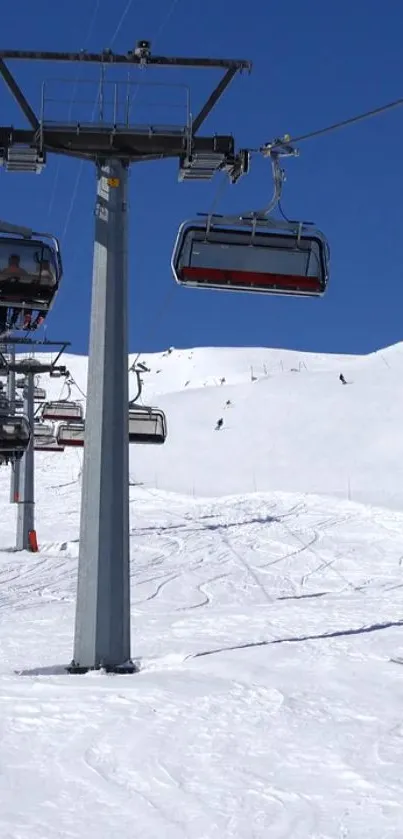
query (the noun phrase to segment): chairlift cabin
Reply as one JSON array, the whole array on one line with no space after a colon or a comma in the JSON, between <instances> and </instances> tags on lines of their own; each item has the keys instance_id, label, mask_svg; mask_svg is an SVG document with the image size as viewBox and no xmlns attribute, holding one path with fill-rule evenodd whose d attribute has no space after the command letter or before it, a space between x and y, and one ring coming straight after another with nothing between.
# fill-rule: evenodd
<instances>
[{"instance_id":1,"label":"chairlift cabin","mask_svg":"<svg viewBox=\"0 0 403 839\"><path fill-rule=\"evenodd\" d=\"M81 422L70 423L61 423L58 428L56 438L59 445L65 447L84 447L84 442L85 424L82 420Z\"/></svg>"},{"instance_id":2,"label":"chairlift cabin","mask_svg":"<svg viewBox=\"0 0 403 839\"><path fill-rule=\"evenodd\" d=\"M161 409L151 408L129 407L129 443L146 444L163 444L167 436L167 425L165 415Z\"/></svg>"},{"instance_id":3,"label":"chairlift cabin","mask_svg":"<svg viewBox=\"0 0 403 839\"><path fill-rule=\"evenodd\" d=\"M62 265L58 240L49 234L36 234L31 231L29 236L3 235L0 223L0 306L18 309L36 309L45 313L50 310L62 276Z\"/></svg>"},{"instance_id":4,"label":"chairlift cabin","mask_svg":"<svg viewBox=\"0 0 403 839\"><path fill-rule=\"evenodd\" d=\"M61 401L49 402L45 404L42 410L42 418L46 420L51 420L65 422L75 422L83 419L83 408L80 403L66 400L59 400Z\"/></svg>"},{"instance_id":5,"label":"chairlift cabin","mask_svg":"<svg viewBox=\"0 0 403 839\"><path fill-rule=\"evenodd\" d=\"M172 268L176 281L182 285L211 289L304 296L323 296L328 280L328 244L320 231L306 224L280 222L265 218L255 218L251 216L236 221L218 217L205 223L198 221L187 221L180 227L172 259Z\"/></svg>"},{"instance_id":6,"label":"chairlift cabin","mask_svg":"<svg viewBox=\"0 0 403 839\"><path fill-rule=\"evenodd\" d=\"M22 415L6 415L0 414L0 454L3 455L13 456L15 459L19 459L23 455L29 444L31 436L30 426L27 418Z\"/></svg>"}]
</instances>

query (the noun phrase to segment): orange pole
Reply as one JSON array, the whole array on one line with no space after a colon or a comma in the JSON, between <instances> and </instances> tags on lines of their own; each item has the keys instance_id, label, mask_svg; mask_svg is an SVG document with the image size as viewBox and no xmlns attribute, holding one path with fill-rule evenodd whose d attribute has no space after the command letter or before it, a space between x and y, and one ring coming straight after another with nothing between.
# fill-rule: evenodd
<instances>
[{"instance_id":1,"label":"orange pole","mask_svg":"<svg viewBox=\"0 0 403 839\"><path fill-rule=\"evenodd\" d=\"M28 535L29 545L31 552L38 552L38 548L37 535L35 530L31 530Z\"/></svg>"}]
</instances>

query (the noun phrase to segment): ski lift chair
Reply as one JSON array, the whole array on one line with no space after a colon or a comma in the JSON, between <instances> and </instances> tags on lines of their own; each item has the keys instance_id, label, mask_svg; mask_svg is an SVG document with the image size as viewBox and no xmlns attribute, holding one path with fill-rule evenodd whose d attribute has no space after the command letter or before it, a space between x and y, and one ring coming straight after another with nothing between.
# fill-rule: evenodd
<instances>
[{"instance_id":1,"label":"ski lift chair","mask_svg":"<svg viewBox=\"0 0 403 839\"><path fill-rule=\"evenodd\" d=\"M83 447L84 445L85 421L79 422L71 422L61 423L58 428L56 436L58 445L65 447Z\"/></svg>"},{"instance_id":2,"label":"ski lift chair","mask_svg":"<svg viewBox=\"0 0 403 839\"><path fill-rule=\"evenodd\" d=\"M38 435L37 437L35 434L34 443L34 447L35 451L54 452L64 452L64 447L58 444L56 437L52 435L52 436L43 435L43 436Z\"/></svg>"},{"instance_id":3,"label":"ski lift chair","mask_svg":"<svg viewBox=\"0 0 403 839\"><path fill-rule=\"evenodd\" d=\"M269 143L260 151L271 159L274 188L272 197L267 207L233 216L221 216L217 214L206 214L204 222L200 219L185 222L179 229L172 257L172 269L176 282L185 286L211 289L312 297L323 296L327 286L329 273L329 246L323 234L310 223L274 218L271 213L279 206L285 175L279 164L279 158L298 154L287 138Z\"/></svg>"},{"instance_id":4,"label":"ski lift chair","mask_svg":"<svg viewBox=\"0 0 403 839\"><path fill-rule=\"evenodd\" d=\"M129 405L129 443L158 444L163 444L167 436L167 426L165 414L162 410L155 408L149 408Z\"/></svg>"},{"instance_id":5,"label":"ski lift chair","mask_svg":"<svg viewBox=\"0 0 403 839\"><path fill-rule=\"evenodd\" d=\"M328 280L328 246L322 234L317 230L310 232L305 225L300 230L296 224L290 229L280 223L274 226L271 220L263 219L250 224L244 219L236 225L226 224L224 217L220 222L214 219L212 223L185 222L180 228L172 260L172 267L175 279L181 285L210 289L316 297L324 294Z\"/></svg>"},{"instance_id":6,"label":"ski lift chair","mask_svg":"<svg viewBox=\"0 0 403 839\"><path fill-rule=\"evenodd\" d=\"M81 404L82 403L65 400L58 400L60 401L48 402L44 404L42 411L42 415L43 419L65 422L75 422L83 420L83 408Z\"/></svg>"}]
</instances>

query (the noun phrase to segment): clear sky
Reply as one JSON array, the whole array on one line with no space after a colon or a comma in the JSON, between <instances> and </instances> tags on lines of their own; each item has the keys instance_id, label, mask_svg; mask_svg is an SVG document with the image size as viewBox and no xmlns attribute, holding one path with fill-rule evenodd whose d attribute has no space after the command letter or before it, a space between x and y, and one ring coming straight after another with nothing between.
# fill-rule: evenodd
<instances>
[{"instance_id":1,"label":"clear sky","mask_svg":"<svg viewBox=\"0 0 403 839\"><path fill-rule=\"evenodd\" d=\"M270 163L254 155L250 174L235 186L221 186L221 176L209 183L178 183L176 160L132 165L130 180L130 350L146 352L168 347L261 345L333 352L365 352L402 340L403 322L402 198L403 190L403 107L380 116L300 145L300 158L287 160L283 207L288 216L315 221L328 237L331 248L331 278L325 299L307 300L184 289L174 284L169 261L179 223L199 211L208 211L219 192L218 212L230 212L259 208L269 200L272 189ZM355 2L348 0L290 0L286 3L209 0L116 0L22 1L8 5L2 24L2 48L69 50L111 48L125 53L141 38L151 39L156 54L245 58L254 61L252 75L238 75L199 133L233 133L238 147L255 147L285 133L297 136L403 96L402 3L398 0ZM47 336L71 340L73 352L87 352L91 279L95 172L92 164L52 157L42 176L0 173L0 218L53 231L62 240L65 274L57 302L48 320ZM47 97L58 99L48 106L47 117L86 119L93 109L99 70L74 66L14 63L11 68L38 111L43 81L47 81ZM174 84L190 84L194 113L219 77L216 70L182 71L169 68L131 71L131 81L166 82L166 89L144 88L137 98L136 122L181 123L184 112L182 92ZM25 125L4 83L0 82L1 124ZM91 80L86 86L76 83L77 78ZM126 80L125 70L118 77Z\"/></svg>"}]
</instances>

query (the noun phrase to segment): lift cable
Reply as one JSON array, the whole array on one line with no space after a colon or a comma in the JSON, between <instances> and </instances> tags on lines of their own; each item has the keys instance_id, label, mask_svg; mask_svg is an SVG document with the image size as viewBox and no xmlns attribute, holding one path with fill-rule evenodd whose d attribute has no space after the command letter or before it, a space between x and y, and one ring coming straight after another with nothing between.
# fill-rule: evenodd
<instances>
[{"instance_id":1,"label":"lift cable","mask_svg":"<svg viewBox=\"0 0 403 839\"><path fill-rule=\"evenodd\" d=\"M180 0L172 0L171 5L166 15L163 19L159 28L156 34L153 39L152 44L153 42L153 46L165 29L172 16L175 8Z\"/></svg>"},{"instance_id":2,"label":"lift cable","mask_svg":"<svg viewBox=\"0 0 403 839\"><path fill-rule=\"evenodd\" d=\"M403 105L403 98L399 98L389 103L366 112L361 113L349 118L331 124L325 127L294 137L287 135L282 139L285 143L293 145L315 137L321 136L339 129L382 114L388 111ZM259 152L265 154L271 147L272 143L268 143L257 149L253 149L254 152ZM276 144L282 143L282 140L275 140Z\"/></svg>"},{"instance_id":3,"label":"lift cable","mask_svg":"<svg viewBox=\"0 0 403 839\"><path fill-rule=\"evenodd\" d=\"M163 303L155 319L152 331L149 336L154 334L156 326L160 324L171 302L173 296L174 286L167 293L163 301ZM172 0L171 5L156 34L153 39L152 42L154 45L168 24L179 1L180 0ZM223 182L218 185L215 197L213 198L212 209L212 213L227 183L228 178L224 177ZM143 354L140 350L137 354L132 364L129 369L129 372L133 370L139 358Z\"/></svg>"},{"instance_id":4,"label":"lift cable","mask_svg":"<svg viewBox=\"0 0 403 839\"><path fill-rule=\"evenodd\" d=\"M76 200L81 179L83 170L84 160L80 160L77 173L76 179L74 184L70 202L66 216L66 219L61 239L64 241L70 221ZM111 48L114 43L127 15L130 10L134 0L129 0L124 10L112 36L109 46ZM98 103L98 99L102 83L102 80L98 86L98 90L91 117L91 122L94 118Z\"/></svg>"},{"instance_id":5,"label":"lift cable","mask_svg":"<svg viewBox=\"0 0 403 839\"><path fill-rule=\"evenodd\" d=\"M128 1L114 32L110 46L111 47L118 35L129 12L133 4L133 0L128 0Z\"/></svg>"},{"instance_id":6,"label":"lift cable","mask_svg":"<svg viewBox=\"0 0 403 839\"><path fill-rule=\"evenodd\" d=\"M148 336L150 339L155 333L156 327L160 325L163 319L167 312L172 299L175 288L175 284L172 284L164 299L155 319L153 325L153 329L149 331ZM139 358L143 354L140 350L137 354L132 364L129 369L129 373L132 371Z\"/></svg>"},{"instance_id":7,"label":"lift cable","mask_svg":"<svg viewBox=\"0 0 403 839\"><path fill-rule=\"evenodd\" d=\"M53 186L49 202L48 213L48 218L50 220L56 196L57 188L59 180L61 167L61 157L59 157L53 183ZM86 36L84 40L82 49L85 50L91 38L94 28L100 5L100 0L97 0L91 18ZM68 122L71 118L73 109L76 99L79 80L79 75L75 78L68 114Z\"/></svg>"},{"instance_id":8,"label":"lift cable","mask_svg":"<svg viewBox=\"0 0 403 839\"><path fill-rule=\"evenodd\" d=\"M61 239L64 241L70 221L77 196L80 182L82 176L84 160L80 160L78 170L74 185L70 203L67 213L66 220ZM116 27L109 45L110 49L115 41L131 8L133 4L134 0L129 0ZM157 37L159 37L170 19L178 0L173 0L169 11L162 23L157 33ZM101 80L93 110L91 119L95 118L94 117L98 102L98 98L102 82Z\"/></svg>"},{"instance_id":9,"label":"lift cable","mask_svg":"<svg viewBox=\"0 0 403 839\"><path fill-rule=\"evenodd\" d=\"M172 0L170 7L166 15L163 19L157 32L152 41L154 46L168 24L179 1L180 0ZM159 326L167 310L173 295L174 287L167 292L167 294L164 299L161 307L154 322L153 329L151 333L153 335L157 325ZM136 356L132 364L129 369L129 372L132 371L139 358L142 354L141 350ZM227 181L226 177L223 184L219 185L217 192L221 192L225 186ZM138 89L132 100L132 104L137 95ZM218 202L218 194L215 199L214 203Z\"/></svg>"},{"instance_id":10,"label":"lift cable","mask_svg":"<svg viewBox=\"0 0 403 839\"><path fill-rule=\"evenodd\" d=\"M165 29L171 18L179 0L172 0L171 4L165 18L163 18L158 30L155 36L153 37L151 42L154 48L157 41ZM140 85L138 84L135 92L133 96L131 97L130 102L129 113L132 108L135 101L136 100L140 90ZM131 76L132 68L128 67L127 77L128 85L130 84L130 80ZM140 64L138 68L141 72L146 68L146 64L144 65Z\"/></svg>"}]
</instances>

